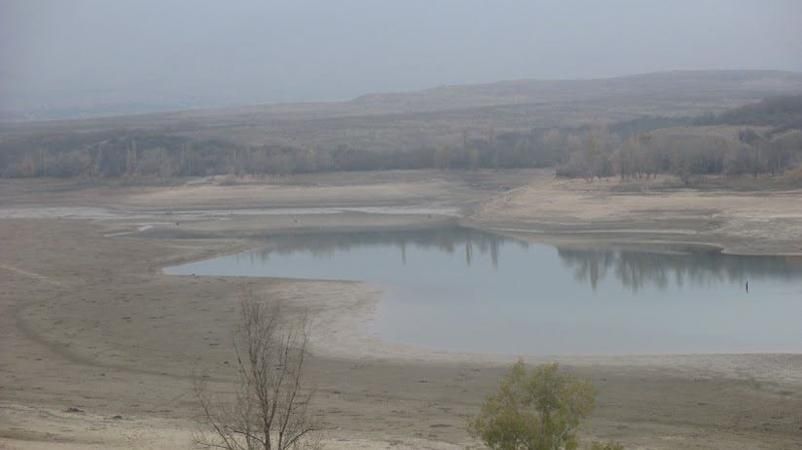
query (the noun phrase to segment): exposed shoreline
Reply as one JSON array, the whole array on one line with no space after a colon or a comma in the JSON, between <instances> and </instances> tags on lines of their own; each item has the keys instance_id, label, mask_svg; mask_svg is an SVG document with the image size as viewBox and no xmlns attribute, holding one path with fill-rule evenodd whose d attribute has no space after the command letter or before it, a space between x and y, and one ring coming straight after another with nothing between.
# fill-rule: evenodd
<instances>
[{"instance_id":1,"label":"exposed shoreline","mask_svg":"<svg viewBox=\"0 0 802 450\"><path fill-rule=\"evenodd\" d=\"M712 360L728 360L734 357L748 358L757 355L802 355L802 353L777 353L767 352L695 353L591 354L510 354L448 351L386 341L370 334L369 329L375 318L374 312L383 295L382 288L367 281L333 280L320 280L300 278L285 280L298 283L331 281L355 286L353 297L346 299L339 298L325 305L317 305L324 310L317 313L327 318L314 327L318 335L313 338L313 351L328 357L352 359L388 359L407 362L497 364L506 364L521 358L534 362L555 361L573 365L607 364L612 365L646 364L661 366L689 365L695 359L708 359L704 365L710 368ZM645 240L625 239L619 240L600 240L591 233L582 235L583 239L571 239L571 233L564 235L545 234L538 232L528 232L523 229L496 228L459 224L459 226L508 236L539 244L600 248L623 247L647 252L676 251L676 248L712 248L729 255L721 245L695 241ZM188 276L167 273L170 267L263 248L266 241L256 240L242 240L236 249L217 252L198 258L173 261L159 268L167 276ZM407 224L395 227L369 228L347 232L368 232L410 230L442 227L443 223L416 225ZM284 280L279 277L224 276L223 278L258 278L277 281ZM294 232L290 230L272 235L314 233L308 231ZM326 229L315 233L328 233L342 231ZM761 256L798 256L790 255L757 254Z\"/></svg>"},{"instance_id":2,"label":"exposed shoreline","mask_svg":"<svg viewBox=\"0 0 802 450\"><path fill-rule=\"evenodd\" d=\"M107 207L135 212L137 217L29 218L0 218L0 339L11 344L0 351L0 444L18 448L173 448L190 437L194 405L191 400L191 374L208 370L215 389L226 390L230 353L227 343L236 320L236 304L243 289L286 302L295 311L307 309L324 320L316 329L309 377L319 390L317 405L330 433L326 436L328 448L463 448L474 444L464 432L465 416L473 413L512 357L431 352L384 343L360 330L381 295L376 286L358 282L179 276L163 275L162 267L252 249L266 233L405 228L460 223L467 226L529 228L536 220L514 220L520 209L497 210L493 203L531 188L497 191L489 179L507 187L523 182L535 187L544 180L539 173L488 174L481 190L457 179L426 173L394 174L403 193L362 188L350 199L348 186L338 187L336 195L353 204L385 203L381 208L458 208L466 219L424 213L391 215L348 211L335 214L195 216L188 212L205 201L192 188L169 192L170 202L143 214L142 204L168 194L153 188L63 191L47 206L64 208ZM801 438L797 414L802 406L802 354L653 355L557 357L567 369L591 380L600 390L599 407L582 435L616 440L636 448L794 448ZM281 198L284 205L298 195L300 208L334 194L319 186L300 187L269 186L267 198ZM625 217L620 209L612 211L628 229L690 229L704 223L691 218L669 227L653 219L662 213ZM0 195L10 207L37 207L44 184L22 183ZM235 197L243 192L205 187L203 195L213 191L216 199L206 209L228 202L228 208L271 208L269 201ZM735 242L747 228L733 228L716 215L715 226L736 232L734 236L719 233L709 222L688 242ZM764 247L739 245L735 250L775 251L793 239L794 228L779 222L784 234L756 240ZM610 235L526 234L529 239L568 243ZM647 235L638 234L620 245L644 241L661 245L685 233ZM777 203L778 213L802 217L802 202L789 210L786 203ZM551 225L569 220L551 211ZM573 223L595 220L589 211ZM372 186L374 176L353 182ZM545 356L527 359L530 363L555 359ZM63 413L72 406L86 413ZM530 191L521 203L534 202ZM556 188L546 183L547 198Z\"/></svg>"}]
</instances>

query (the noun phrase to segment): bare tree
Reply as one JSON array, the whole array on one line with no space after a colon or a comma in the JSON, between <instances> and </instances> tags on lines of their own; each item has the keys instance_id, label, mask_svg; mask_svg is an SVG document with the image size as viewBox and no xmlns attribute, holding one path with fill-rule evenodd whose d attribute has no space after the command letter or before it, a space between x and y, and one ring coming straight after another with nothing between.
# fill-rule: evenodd
<instances>
[{"instance_id":1,"label":"bare tree","mask_svg":"<svg viewBox=\"0 0 802 450\"><path fill-rule=\"evenodd\" d=\"M216 448L230 450L281 450L319 447L313 436L317 428L307 412L313 391L302 387L302 375L307 352L308 335L306 319L293 322L284 314L279 304L266 305L248 294L242 302L241 323L234 345L238 375L233 404L214 400L202 380L196 383L196 393L201 406L202 418L209 430L196 438L196 444L205 448Z\"/></svg>"}]
</instances>

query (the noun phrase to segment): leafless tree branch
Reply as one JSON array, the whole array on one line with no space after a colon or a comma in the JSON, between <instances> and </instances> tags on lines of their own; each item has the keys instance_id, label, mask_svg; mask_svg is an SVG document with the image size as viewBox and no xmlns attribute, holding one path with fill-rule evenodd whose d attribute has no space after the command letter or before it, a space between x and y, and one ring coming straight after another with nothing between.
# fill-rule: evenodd
<instances>
[{"instance_id":1,"label":"leafless tree branch","mask_svg":"<svg viewBox=\"0 0 802 450\"><path fill-rule=\"evenodd\" d=\"M312 434L319 429L309 416L308 409L314 391L307 389L303 386L303 371L308 349L308 322L305 316L302 320L294 322L285 314L278 303L268 305L259 301L251 294L246 294L241 305L241 324L234 344L237 366L237 382L234 404L230 406L212 400L206 385L203 381L196 382L195 389L204 423L209 431L195 441L198 445L205 448L217 448L229 450L285 450L302 448L318 448L317 442L312 438Z\"/></svg>"}]
</instances>

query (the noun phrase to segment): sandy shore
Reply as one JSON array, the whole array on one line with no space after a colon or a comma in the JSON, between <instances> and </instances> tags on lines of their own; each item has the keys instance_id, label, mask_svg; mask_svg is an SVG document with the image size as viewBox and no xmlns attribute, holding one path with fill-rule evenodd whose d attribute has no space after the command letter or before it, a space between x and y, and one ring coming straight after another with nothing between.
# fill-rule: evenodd
<instances>
[{"instance_id":1,"label":"sandy shore","mask_svg":"<svg viewBox=\"0 0 802 450\"><path fill-rule=\"evenodd\" d=\"M802 190L778 190L748 191L717 188L693 189L682 187L663 177L654 180L624 183L611 180L589 183L582 180L562 180L540 175L529 183L498 196L476 208L464 221L480 227L527 235L536 240L607 241L638 243L664 242L709 244L721 247L726 253L747 254L802 255Z\"/></svg>"},{"instance_id":2,"label":"sandy shore","mask_svg":"<svg viewBox=\"0 0 802 450\"><path fill-rule=\"evenodd\" d=\"M347 183L336 177L301 177L268 185L221 186L209 183L171 187L133 186L71 186L56 182L1 182L0 198L0 448L189 448L196 411L190 384L196 373L210 373L214 390L227 390L230 380L230 339L241 291L248 288L270 300L283 300L295 310L309 309L317 322L309 377L318 390L314 408L328 430L324 438L327 448L463 448L477 445L466 435L464 423L501 376L508 358L440 353L385 343L363 332L381 291L363 283L208 277L164 276L162 266L247 249L271 232L427 226L458 221L528 235L531 239L665 241L709 242L736 252L799 253L802 238L802 193L791 191L779 193L671 192L619 193L611 186L559 182L545 172L481 173L465 177L434 172L389 173L391 188L377 188L385 182L378 174L356 174ZM802 448L802 355L675 355L577 358L557 358L570 370L593 381L599 389L599 406L582 435L625 442L628 448Z\"/></svg>"}]
</instances>

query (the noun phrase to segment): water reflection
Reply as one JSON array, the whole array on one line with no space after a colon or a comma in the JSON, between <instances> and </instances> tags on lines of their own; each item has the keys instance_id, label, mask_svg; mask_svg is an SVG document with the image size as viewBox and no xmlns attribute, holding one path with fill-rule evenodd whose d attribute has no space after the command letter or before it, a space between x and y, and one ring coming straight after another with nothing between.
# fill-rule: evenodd
<instances>
[{"instance_id":1,"label":"water reflection","mask_svg":"<svg viewBox=\"0 0 802 450\"><path fill-rule=\"evenodd\" d=\"M501 244L513 244L525 249L530 247L527 242L467 228L455 227L446 228L394 231L360 232L345 232L310 234L292 234L273 236L267 246L251 253L266 262L272 254L285 255L301 252L307 252L316 257L331 257L338 251L348 252L359 247L392 246L398 248L400 260L406 265L407 246L423 249L434 249L450 254L460 251L464 252L464 259L467 266L471 265L474 253L478 251L480 256L489 256L494 268L498 268Z\"/></svg>"},{"instance_id":2,"label":"water reflection","mask_svg":"<svg viewBox=\"0 0 802 450\"><path fill-rule=\"evenodd\" d=\"M698 285L708 285L714 282L745 282L750 279L760 280L769 278L789 280L802 278L802 258L794 257L759 256L739 256L722 254L716 250L698 248L688 249L681 253L663 253L632 250L598 249L587 250L557 247L558 253L564 265L573 269L576 281L586 282L595 290L600 282L610 275L615 276L618 281L634 293L649 285L665 290L673 281L675 286L681 287L688 283Z\"/></svg>"},{"instance_id":3,"label":"water reflection","mask_svg":"<svg viewBox=\"0 0 802 450\"><path fill-rule=\"evenodd\" d=\"M455 227L412 231L357 232L271 236L263 249L201 261L167 269L167 273L234 276L254 276L363 281L382 287L382 301L377 304L373 328L382 339L445 350L543 354L584 354L754 352L801 352L802 330L797 319L802 316L802 259L783 257L751 257L724 255L710 249L665 247L646 252L632 247L606 248L579 248L532 243L465 228ZM745 292L745 281L750 281L750 293Z\"/></svg>"},{"instance_id":4,"label":"water reflection","mask_svg":"<svg viewBox=\"0 0 802 450\"><path fill-rule=\"evenodd\" d=\"M555 246L559 259L565 267L572 270L576 281L587 284L594 292L607 277L612 277L634 294L647 286L663 290L672 285L682 287L687 284L701 286L724 281L745 283L749 279L759 280L769 278L790 280L802 278L802 258L774 256L738 256L721 254L718 250L700 247L664 248L659 251L608 248L590 249ZM349 232L310 234L293 234L274 236L266 247L246 254L251 261L258 260L266 262L274 255L284 256L304 252L318 258L333 258L337 252L350 252L356 249L381 246L398 248L398 258L406 266L408 248L436 250L449 254L464 253L464 262L469 268L476 258L489 258L493 268L498 269L504 246L514 246L527 252L534 245L522 240L461 227L431 229L373 232Z\"/></svg>"}]
</instances>

